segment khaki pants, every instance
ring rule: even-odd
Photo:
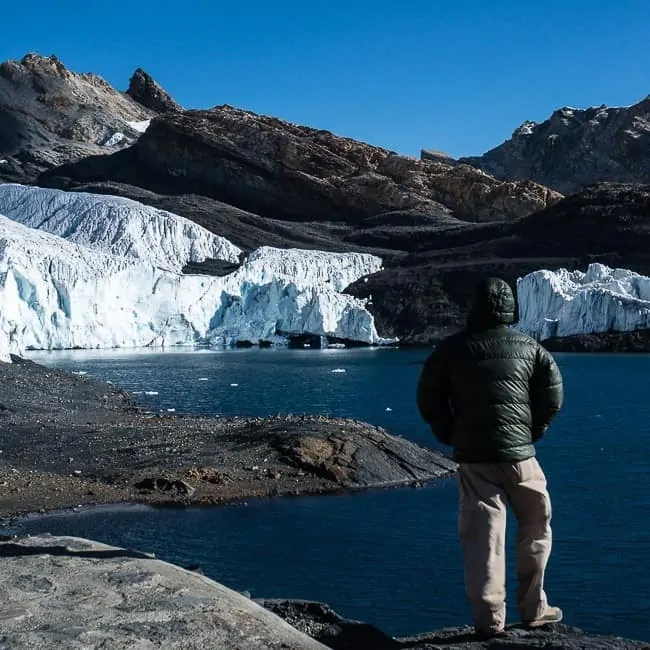
[[[543,587],[544,575],[552,544],[551,527],[551,506],[544,473],[536,459],[532,458],[518,463],[468,463],[460,465],[457,475],[459,490],[459,533],[463,550],[466,588],[476,628],[485,631],[498,631],[505,625],[505,572],[506,504],[510,505],[518,522],[517,545],[517,574],[519,582],[517,601],[522,621],[534,620],[543,614],[548,604]]]

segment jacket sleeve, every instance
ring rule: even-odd
[[[552,356],[543,346],[539,345],[537,352],[536,361],[530,388],[530,396],[532,416],[532,436],[534,442],[542,438],[555,415],[559,412],[563,404],[563,382],[560,370]]]
[[[417,387],[417,406],[423,420],[429,424],[434,435],[441,443],[449,445],[452,441],[453,427],[453,411],[450,403],[448,365],[444,351],[438,346],[425,362]]]

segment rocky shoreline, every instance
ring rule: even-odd
[[[650,330],[633,330],[626,332],[618,332],[614,331],[597,333],[581,334],[564,337],[555,337],[541,340],[540,343],[547,349],[552,352],[612,353],[650,353]],[[409,341],[397,343],[393,347],[410,348],[430,348],[435,344],[430,341]]]
[[[477,636],[471,626],[447,628],[404,637],[391,637],[374,625],[364,622],[345,619],[327,605],[319,602],[286,599],[256,599],[256,602],[283,619],[301,632],[313,638],[333,650],[460,650],[536,648],[571,650],[626,650],[650,648],[647,643],[613,636],[592,635],[570,625],[558,624],[532,630],[520,624],[508,625],[504,636],[485,641]]]
[[[305,495],[402,485],[418,485],[453,472],[456,464],[437,452],[421,447],[364,422],[339,418],[299,415],[263,418],[219,418],[147,414],[138,407],[133,397],[116,386],[79,375],[57,371],[14,356],[14,364],[0,363],[0,425],[4,434],[0,449],[0,518],[85,505],[134,502],[158,505],[216,504],[257,497]],[[553,352],[646,352],[650,350],[648,331],[549,339],[542,344]],[[424,344],[410,347],[432,347]]]
[[[3,433],[0,457],[0,517],[101,503],[134,502],[161,505],[214,504],[254,497],[312,494],[423,483],[453,473],[456,464],[438,452],[417,445],[364,422],[349,419],[297,415],[262,418],[221,418],[147,414],[136,405],[133,397],[116,386],[84,376],[53,370],[14,356],[12,364],[0,363],[0,423]]]
[[[566,337],[561,337],[544,340],[542,344],[550,351],[554,352],[625,353],[650,353],[650,330],[636,330],[627,332],[613,332],[586,334]]]

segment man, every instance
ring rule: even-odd
[[[505,625],[505,558],[506,504],[510,505],[518,522],[517,548],[518,606],[522,621],[531,628],[561,621],[562,610],[548,605],[543,585],[545,570],[551,550],[551,507],[545,476],[535,457],[534,443],[541,439],[563,402],[562,378],[558,367],[550,354],[533,339],[510,328],[516,320],[515,298],[508,284],[499,278],[488,278],[475,287],[466,330],[442,341],[424,364],[417,391],[418,409],[438,440],[454,447],[454,458],[459,464],[457,479],[459,490],[459,532],[464,557],[465,583],[477,633],[488,637],[502,633]]]

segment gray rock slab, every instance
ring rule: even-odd
[[[152,556],[80,538],[43,535],[16,539],[0,543],[0,650],[23,648],[27,650],[48,648],[120,650],[179,649],[286,650],[321,650],[326,647],[297,630],[279,617],[238,593],[206,577],[156,559]]]

